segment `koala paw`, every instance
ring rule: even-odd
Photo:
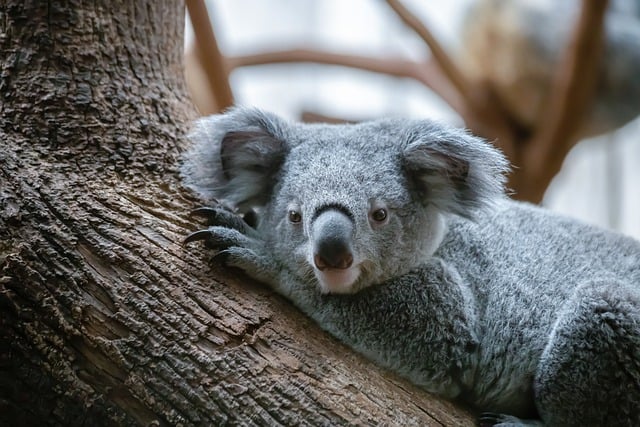
[[[206,248],[222,251],[234,246],[238,246],[242,247],[246,246],[250,243],[249,238],[236,229],[219,226],[213,226],[206,229],[196,231],[187,236],[184,241],[185,244],[202,240]]]
[[[270,282],[278,273],[272,269],[274,264],[270,258],[264,244],[255,230],[247,223],[245,219],[230,210],[223,207],[203,207],[193,210],[191,214],[205,218],[208,228],[196,231],[188,235],[184,240],[185,244],[198,241],[203,241],[205,247],[217,251],[213,257],[227,266],[240,268],[255,279]]]
[[[226,250],[232,247],[237,247],[248,248],[255,245],[257,234],[253,228],[241,217],[226,207],[222,206],[218,207],[201,207],[191,211],[191,215],[205,218],[208,228],[194,232],[189,235],[185,238],[184,244],[202,240],[207,248],[222,251]]]
[[[202,207],[195,209],[190,212],[190,216],[196,216],[205,218],[206,224],[210,226],[216,225],[235,229],[243,233],[247,233],[250,229],[252,230],[256,223],[255,213],[251,211],[242,217],[224,206],[220,205],[220,207]]]

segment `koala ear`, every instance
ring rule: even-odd
[[[264,205],[269,199],[281,167],[289,150],[286,140],[289,127],[283,120],[272,114],[253,109],[235,108],[224,114],[211,116],[197,120],[189,138],[194,144],[186,154],[181,172],[187,185],[207,198],[224,200],[243,211],[251,207]]]
[[[461,129],[450,128],[431,122],[421,121],[410,127],[406,135],[402,159],[404,169],[426,202],[435,206],[442,211],[473,219],[474,212],[492,205],[495,200],[504,196],[505,174],[510,170],[508,162],[500,151],[482,139],[474,136]]]

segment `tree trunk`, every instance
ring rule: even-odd
[[[207,262],[204,250],[180,245],[186,233],[199,227],[185,214],[199,202],[181,186],[177,171],[188,121],[195,116],[182,77],[184,6],[180,1],[37,1],[7,0],[0,8],[0,145],[0,425],[95,425],[344,424],[459,425],[472,423],[467,413],[427,394],[371,364],[331,338],[279,297]]]

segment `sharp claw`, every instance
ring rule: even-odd
[[[208,230],[199,230],[190,234],[184,239],[183,244],[187,244],[193,242],[203,240],[205,240],[211,236],[211,232]]]
[[[215,254],[213,254],[215,255],[211,258],[219,261],[223,264],[227,264],[226,263],[229,257],[229,251],[225,250],[221,250]]]
[[[190,216],[197,216],[207,218],[215,217],[217,215],[216,208],[208,207],[200,207],[190,211]]]
[[[479,425],[482,427],[488,426],[486,427],[492,426],[500,422],[500,415],[495,413],[486,412],[481,414],[478,420],[479,420]]]

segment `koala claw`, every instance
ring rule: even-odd
[[[229,242],[225,241],[225,239],[213,233],[211,229],[205,229],[196,231],[190,234],[184,239],[183,244],[187,244],[193,242],[202,240],[205,246],[209,249],[223,249],[231,245]]]
[[[493,426],[501,422],[501,418],[500,414],[493,413],[489,412],[483,412],[478,419],[480,427],[486,427]]]
[[[195,216],[202,217],[208,220],[212,220],[216,218],[218,209],[216,208],[204,206],[191,210],[189,214],[191,216]]]
[[[227,266],[229,258],[230,257],[230,253],[228,249],[223,249],[225,250],[221,250],[213,255],[213,259],[218,261],[222,264]]]
[[[187,236],[184,241],[185,244],[197,241],[202,240],[207,248],[212,249],[224,250],[232,246],[245,246],[249,239],[240,232],[238,230],[219,226],[214,226],[207,229],[196,231]]]
[[[509,415],[489,412],[485,412],[480,415],[478,422],[479,426],[484,427],[496,426],[505,427],[523,427],[527,426],[531,427],[543,425],[541,421],[535,420],[525,420]]]
[[[222,226],[234,229],[244,233],[250,232],[251,228],[250,224],[244,219],[237,214],[224,207],[202,207],[194,209],[190,213],[191,216],[196,216],[206,218],[206,225],[211,226]]]
[[[184,239],[183,244],[186,244],[201,240],[205,240],[209,238],[210,234],[210,230],[199,230],[191,233]]]
[[[207,248],[212,249],[216,251],[212,258],[224,265],[241,269],[256,279],[269,283],[275,283],[275,278],[279,272],[274,271],[269,258],[261,255],[263,248],[259,241],[246,236],[237,230],[229,228],[217,226],[213,226],[206,229],[194,232],[187,236],[184,242],[184,244],[202,240]]]

